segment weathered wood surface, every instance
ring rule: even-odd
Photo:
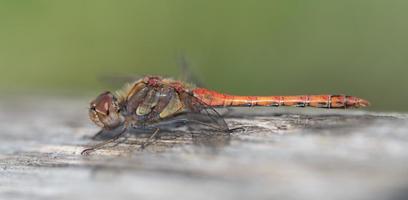
[[[40,98],[3,99],[0,103],[0,199],[207,199],[408,199],[408,115],[389,113],[376,113],[348,110],[337,111],[302,109],[240,109],[227,113],[226,120],[231,127],[245,127],[245,131],[234,132],[229,139],[207,145],[196,143],[186,135],[177,137],[164,134],[162,138],[142,151],[139,145],[146,137],[131,138],[118,146],[98,151],[86,157],[80,155],[81,150],[91,142],[87,137],[99,130],[91,124],[87,118],[87,99]]]

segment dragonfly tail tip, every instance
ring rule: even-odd
[[[358,107],[367,107],[371,105],[372,104],[368,101],[363,99],[359,99],[358,105],[360,106]]]

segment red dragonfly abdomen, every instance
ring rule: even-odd
[[[368,106],[369,102],[363,99],[357,97],[342,95],[309,95],[287,96],[239,96],[224,94],[213,91],[203,88],[197,88],[192,91],[195,97],[196,97],[205,103],[210,106],[217,107],[247,106],[249,107],[254,106],[270,106],[274,107],[283,106],[309,107],[324,108],[355,108]]]

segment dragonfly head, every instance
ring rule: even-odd
[[[117,127],[121,124],[123,123],[124,119],[122,115],[120,114],[120,110],[116,97],[110,92],[108,91],[101,94],[94,100],[90,103],[89,114],[90,119],[97,125],[103,128],[112,129]]]

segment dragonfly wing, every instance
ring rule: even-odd
[[[205,84],[193,73],[189,64],[184,54],[181,54],[178,59],[181,72],[181,80],[189,83],[193,83],[195,85],[199,87],[205,87]]]
[[[212,107],[206,104],[194,96],[190,93],[188,91],[180,93],[180,97],[183,102],[185,106],[185,113],[181,113],[186,119],[186,126],[192,135],[193,143],[213,147],[224,146],[229,143],[230,139],[230,131],[227,124],[222,116]]]
[[[161,110],[160,115],[161,117],[163,113],[167,113],[165,118],[160,117],[160,120],[145,124],[150,127],[156,127],[160,129],[162,133],[167,132],[176,132],[183,135],[187,134],[191,135],[194,143],[197,144],[203,144],[206,146],[219,146],[228,143],[230,138],[230,131],[227,124],[223,118],[213,107],[209,106],[197,98],[187,91],[183,92],[176,92],[175,91],[167,93],[171,96],[171,100],[166,100],[168,107],[178,109],[170,109],[172,114],[168,114],[167,109]],[[179,109],[178,103],[170,103],[173,101],[182,103],[182,109]],[[157,114],[158,112],[152,112]]]
[[[205,126],[225,132],[229,132],[229,129],[227,124],[224,119],[213,107],[206,104],[206,103],[195,97],[191,93],[187,92],[180,93],[180,97],[183,102],[185,106],[186,115],[192,120],[189,121],[193,121],[197,123],[201,123]]]

